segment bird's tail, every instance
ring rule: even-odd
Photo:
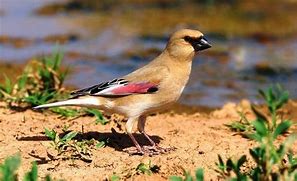
[[[52,103],[45,104],[34,107],[33,109],[40,109],[53,107],[66,106],[73,106],[90,107],[97,107],[101,105],[99,100],[94,97],[90,97],[86,98],[82,98],[70,99],[63,101],[56,102]]]

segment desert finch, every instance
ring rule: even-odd
[[[202,33],[196,30],[182,29],[172,34],[163,52],[148,64],[141,68],[125,76],[72,92],[72,98],[63,101],[46,104],[35,107],[36,109],[60,106],[76,106],[97,108],[109,112],[121,114],[128,118],[126,125],[126,131],[136,147],[136,153],[142,154],[154,152],[161,153],[167,150],[158,146],[147,134],[144,128],[147,115],[153,112],[167,107],[178,100],[182,93],[185,86],[189,79],[193,59],[196,53],[212,47],[205,38]],[[136,122],[138,123],[138,131],[144,135],[151,143],[151,147],[141,147],[135,138],[132,134],[133,127]]]

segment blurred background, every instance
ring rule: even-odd
[[[258,89],[265,88],[275,83],[279,83],[290,92],[292,98],[297,98],[297,0],[291,0],[25,0],[0,0],[0,74],[9,74],[11,78],[19,75],[24,65],[30,60],[36,57],[49,54],[59,45],[60,49],[64,51],[65,57],[63,64],[71,67],[71,73],[66,79],[66,85],[78,88],[91,85],[124,75],[147,63],[159,54],[165,46],[169,36],[176,30],[183,28],[191,28],[201,30],[214,47],[198,55],[193,63],[191,79],[181,99],[181,103],[189,105],[215,107],[220,106],[227,102],[232,101],[238,102],[242,99],[247,98],[253,101],[257,100]]]

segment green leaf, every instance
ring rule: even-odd
[[[105,141],[100,141],[100,142],[96,144],[96,148],[100,148],[105,147],[106,144]]]
[[[5,75],[4,74],[5,80],[5,85],[4,89],[6,90],[4,90],[7,94],[11,94],[13,89],[13,85],[11,80]]]
[[[265,148],[263,151],[263,149],[259,147],[255,147],[257,148],[249,149],[249,151],[252,157],[257,164],[262,164],[259,162],[263,161],[264,158],[263,157],[265,153]]]
[[[253,113],[256,115],[257,119],[258,120],[263,122],[267,122],[268,121],[264,114],[258,110],[255,106],[251,106]]]
[[[110,177],[110,180],[113,181],[119,181],[120,179],[120,177],[114,174]]]
[[[263,90],[259,91],[260,93],[264,98],[266,102],[270,112],[271,113],[275,112],[276,110],[280,108],[287,102],[289,98],[289,94],[288,91],[284,91],[280,85],[278,84],[273,87],[270,87],[264,91]]]
[[[68,107],[68,109],[57,107],[53,107],[55,108],[51,108],[50,110],[55,113],[60,115],[60,116],[65,118],[74,117],[78,116],[80,112],[78,111],[80,110],[73,109],[69,109]]]
[[[282,93],[278,99],[278,101],[276,103],[276,109],[277,109],[281,108],[284,104],[288,102],[289,98],[289,92],[287,91],[283,92]]]
[[[245,163],[247,159],[246,160],[246,155],[244,155],[238,160],[237,165],[237,170],[239,170],[241,166]]]
[[[259,142],[262,142],[262,136],[257,133],[253,133],[255,134],[246,134],[246,136],[250,139],[255,140]]]
[[[204,172],[202,168],[198,168],[200,169],[197,169],[195,173],[196,179],[196,181],[204,181]]]
[[[274,87],[272,86],[270,86],[266,91],[270,101],[270,103],[273,103],[276,99],[275,90],[274,92]]]
[[[169,179],[171,181],[183,181],[182,177],[178,176],[170,176]]]
[[[60,68],[63,57],[64,56],[62,52],[57,51],[53,53],[54,59],[52,69],[56,71]]]
[[[52,181],[53,180],[50,175],[46,175],[45,180],[46,181]]]
[[[25,73],[24,72],[18,80],[18,84],[16,85],[18,85],[18,89],[21,90],[23,90],[25,88],[27,81],[28,77],[29,76]]]
[[[255,161],[258,162],[259,158],[258,154],[255,149],[249,149],[250,154]]]
[[[5,159],[3,164],[0,165],[0,172],[2,176],[1,175],[0,180],[7,181],[13,181],[17,180],[16,170],[17,170],[20,165],[21,160],[20,159],[20,155],[18,154],[13,156],[12,156]]]
[[[253,181],[261,181],[261,169],[258,167],[256,167],[253,171],[252,169],[251,177]]]
[[[276,139],[277,137],[278,136],[284,133],[285,132],[291,127],[292,123],[291,121],[287,120],[284,121],[277,125],[277,126],[273,134],[273,138]]]
[[[25,174],[24,181],[37,181],[38,175],[38,171],[36,162],[33,162],[32,167],[30,172],[29,170],[29,172]]]
[[[57,134],[54,130],[48,130],[46,127],[45,129],[45,134],[50,140],[54,141],[56,137],[56,133]]]
[[[229,158],[226,163],[227,169],[227,171],[234,170],[235,169],[235,165],[231,159],[232,158]]]
[[[263,121],[259,120],[255,120],[257,121],[253,121],[252,124],[255,128],[257,133],[261,136],[263,137],[267,135],[268,130],[267,130],[266,126]]]
[[[148,164],[141,163],[137,166],[136,171],[143,173],[144,174],[152,175],[150,174],[152,173]]]
[[[185,178],[184,181],[193,181],[193,179],[190,173],[191,172],[186,171],[184,174]]]
[[[291,152],[290,151],[288,155],[287,155],[290,165],[297,165],[297,157],[294,157],[294,154]]]
[[[281,144],[278,150],[277,151],[279,157],[283,157],[287,152],[289,149],[290,151],[290,149],[297,139],[297,134],[293,133],[294,134],[289,135],[285,141],[281,143]]]
[[[91,108],[85,110],[85,111],[93,116],[94,116],[96,117],[95,124],[97,124],[101,123],[102,125],[106,125],[109,121],[105,119],[104,118],[104,117],[100,111],[96,109],[89,109]]]
[[[281,144],[277,150],[277,154],[279,158],[283,157],[286,151],[286,149],[284,145],[285,144]]]
[[[67,142],[68,142],[74,138],[78,133],[79,132],[72,131],[68,133],[60,140]]]
[[[260,88],[259,93],[264,99],[265,100],[268,102],[269,100],[270,102],[269,97],[267,93],[267,91],[265,91],[261,89]]]
[[[219,163],[217,165],[220,170],[224,171],[225,169],[225,165],[221,156],[222,155],[218,155],[218,157]]]
[[[55,92],[50,92],[47,90],[43,92],[38,92],[30,95],[24,98],[25,102],[29,103],[32,105],[30,106],[35,106],[47,103],[47,102],[53,98],[54,98],[57,93],[57,92],[53,91]]]
[[[231,130],[240,132],[244,132],[248,130],[248,125],[242,123],[237,121],[232,122],[231,124],[227,124],[225,125],[231,129]]]

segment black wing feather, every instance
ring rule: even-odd
[[[70,95],[77,97],[77,96],[92,95],[96,94],[100,92],[105,89],[109,88],[115,85],[124,85],[128,84],[128,81],[124,79],[114,79],[108,82],[103,82],[99,84],[86,88],[71,92]]]

